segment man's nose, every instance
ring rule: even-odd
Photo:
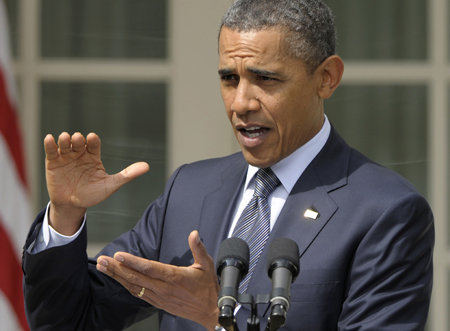
[[[256,87],[250,83],[244,80],[241,80],[238,85],[235,92],[235,97],[230,109],[239,115],[245,115],[246,113],[259,110],[261,106],[260,102],[258,99],[257,94]]]

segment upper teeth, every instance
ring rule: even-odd
[[[249,138],[255,138],[262,134],[262,132],[255,133],[251,133],[251,131],[258,130],[262,128],[260,127],[251,127],[246,129],[246,133]]]

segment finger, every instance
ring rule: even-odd
[[[210,265],[212,259],[208,254],[206,249],[200,238],[198,231],[192,231],[189,236],[188,240],[190,249],[191,249],[194,259],[195,262],[193,266],[199,265],[203,267],[205,266],[209,266],[209,263]]]
[[[84,137],[81,133],[77,132],[78,133],[73,134],[71,139],[72,143],[72,150],[76,152],[83,152],[85,148],[86,141]]]
[[[126,266],[139,272],[145,274],[149,274],[150,272],[152,262],[149,260],[138,257],[128,253],[120,252],[118,252],[114,254],[114,260],[119,262]]]
[[[118,282],[134,296],[149,303],[151,305],[157,308],[161,308],[162,306],[161,302],[164,302],[153,290],[148,287],[131,284],[125,279],[121,277],[116,275],[114,279]]]
[[[122,252],[118,252],[114,254],[114,260],[121,263],[125,266],[138,272],[148,276],[153,277],[160,273],[156,271],[159,269],[156,265],[161,263],[155,261],[151,261],[143,258],[138,257],[128,253]]]
[[[128,267],[112,258],[107,256],[100,256],[97,260],[97,269],[115,279],[119,279],[120,278],[125,279],[127,283],[132,284],[139,286],[143,286],[142,276],[140,278],[139,272],[133,269]]]
[[[156,280],[160,280],[164,282],[171,282],[172,277],[175,273],[175,269],[179,267],[166,264],[151,260],[144,259],[125,252],[117,252],[114,256],[114,260],[121,263],[125,266],[141,274],[143,274]]]
[[[97,270],[107,273],[111,276],[115,276],[116,275],[125,279],[130,283],[135,285],[144,286],[143,276],[150,276],[152,265],[155,261],[152,261],[137,257],[127,253],[120,252],[115,254],[114,258],[106,256],[102,256],[98,257],[97,262]]]
[[[62,155],[70,153],[71,149],[71,142],[70,135],[66,132],[62,133],[61,133],[58,140],[59,152]]]
[[[87,150],[90,154],[99,155],[101,154],[101,141],[98,135],[94,133],[89,133],[86,138],[87,138]]]
[[[57,159],[59,155],[58,151],[58,147],[53,136],[50,134],[49,134],[45,137],[44,142],[44,147],[46,155],[47,160],[52,160]]]
[[[153,278],[125,265],[125,264],[107,256],[100,256],[97,260],[97,270],[111,277],[123,285],[133,295],[145,300],[158,307],[161,303],[157,299],[161,294],[156,295],[156,291],[166,293],[162,290],[167,288],[167,283],[158,279]],[[144,286],[146,289],[146,295],[138,296]],[[130,258],[132,255],[125,253],[121,254],[127,254]],[[145,259],[137,258],[141,260],[150,261]]]
[[[130,273],[134,271],[130,270],[127,270],[127,267],[121,265],[117,262],[113,260],[108,257],[100,256],[97,261],[98,263],[96,267],[99,271],[109,276],[114,279],[127,289],[131,294],[142,299],[146,299],[143,295],[139,295],[145,286],[145,285],[142,279],[136,275],[133,276],[132,282],[130,282]],[[149,289],[145,288],[147,289],[147,296],[151,294]]]

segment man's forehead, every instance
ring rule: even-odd
[[[272,30],[251,31],[247,32],[243,31],[242,32],[231,30],[223,29],[219,41],[219,58],[220,62],[226,62],[238,58],[243,59],[248,58],[260,63],[269,62],[280,60],[284,60],[288,56],[285,51],[283,35],[280,31]]]
[[[284,32],[275,29],[252,31],[240,31],[223,28],[219,40],[219,75],[224,75],[233,74],[243,70],[250,73],[261,76],[282,77],[286,75],[286,71],[293,69],[292,66],[306,67],[304,62],[298,59],[295,59],[288,55],[284,46]]]

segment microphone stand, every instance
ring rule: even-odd
[[[270,294],[259,294],[256,296],[256,300],[254,300],[253,296],[249,294],[238,294],[237,298],[240,304],[246,304],[250,305],[251,309],[251,316],[247,320],[247,331],[260,331],[260,320],[257,314],[257,305],[262,304],[266,304],[270,303]],[[239,331],[236,321],[234,317],[234,312],[228,310],[225,312],[220,311],[219,318],[219,323],[225,330],[230,331]],[[269,317],[267,325],[265,331],[276,331],[282,326],[277,323],[272,324]]]
[[[255,303],[253,296],[249,294],[239,294],[238,297],[238,301],[242,304],[249,304],[251,308],[251,315],[247,320],[247,331],[260,331],[260,323],[256,308],[257,302]],[[258,297],[257,295],[257,299],[258,301]]]

